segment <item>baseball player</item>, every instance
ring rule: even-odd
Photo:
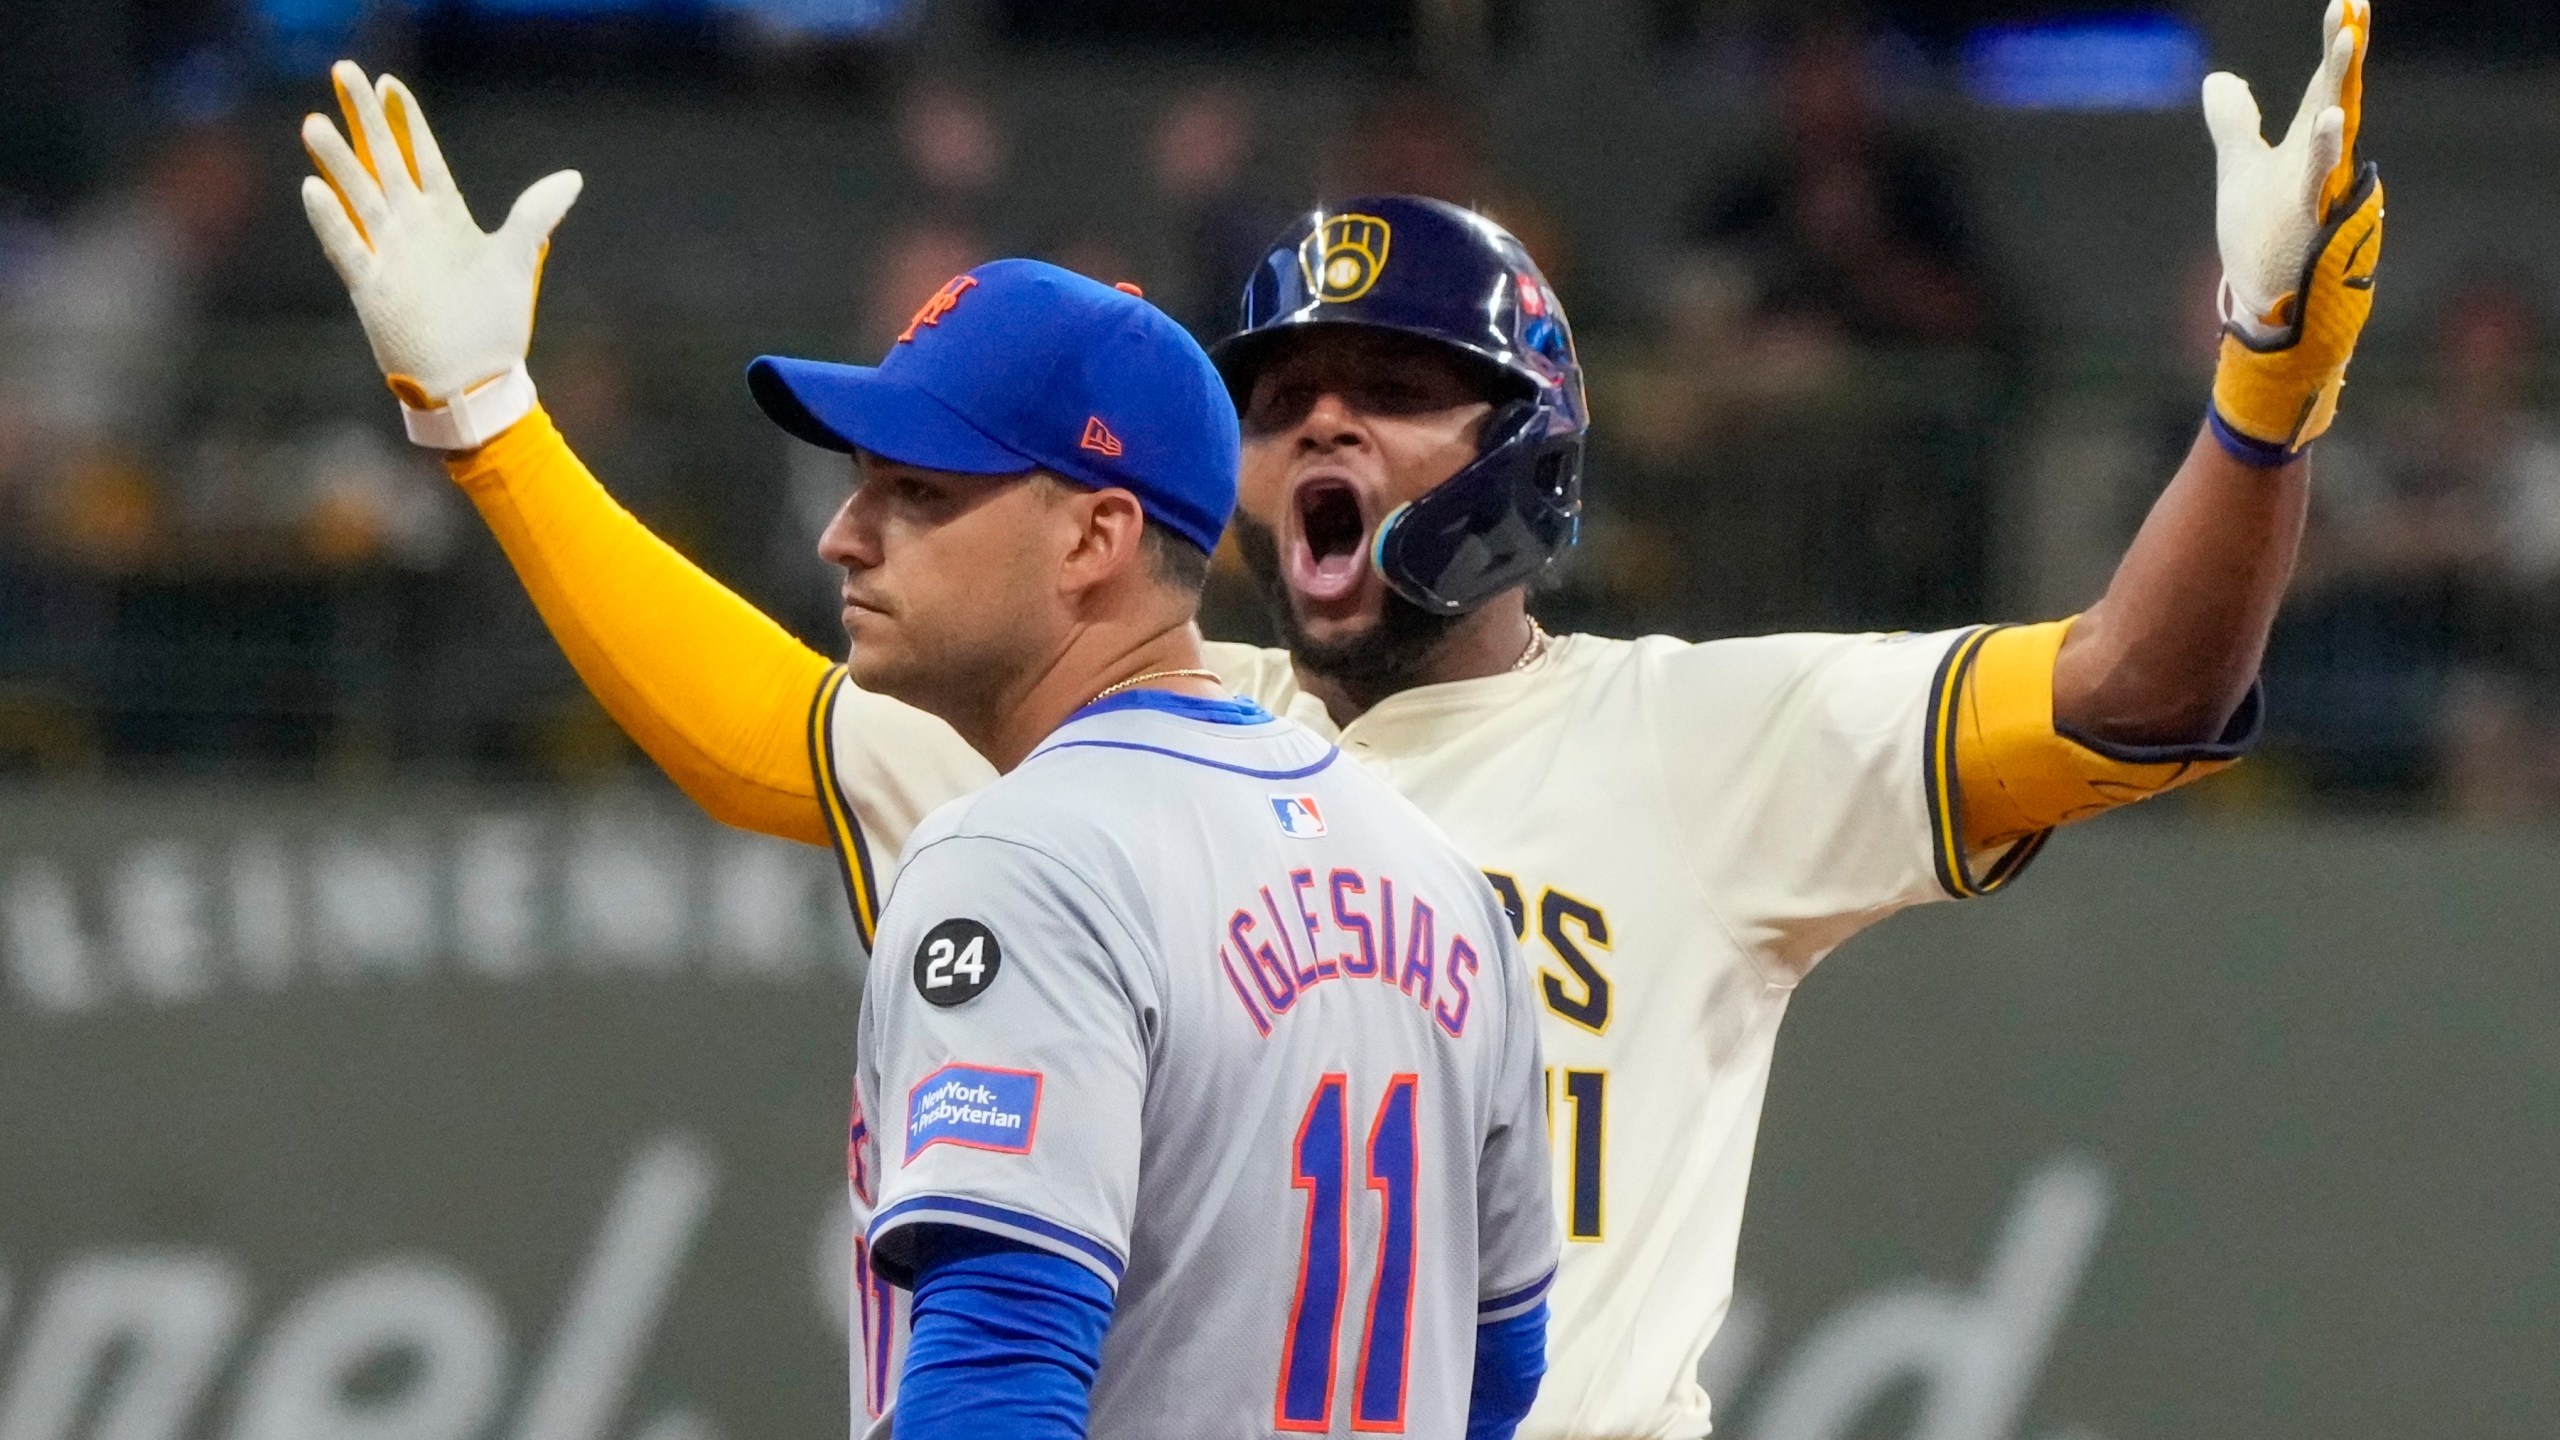
[[[1320,210],[1274,247],[1247,285],[1244,329],[1214,352],[1245,419],[1238,540],[1273,592],[1286,650],[1208,645],[1205,659],[1238,691],[1333,738],[1419,804],[1489,873],[1530,953],[1545,1016],[1558,1203],[1567,1231],[1545,1383],[1524,1435],[1694,1438],[1709,1428],[1695,1364],[1725,1313],[1753,1143],[1776,1031],[1796,984],[1841,941],[1899,908],[1994,892],[2017,878],[2053,829],[2227,767],[2258,731],[2256,671],[2301,532],[2311,443],[2327,428],[2373,293],[2383,192],[2356,152],[2369,6],[2338,0],[2324,20],[2322,61],[2282,141],[2265,144],[2246,84],[2225,73],[2206,82],[2205,114],[2216,144],[2226,340],[2196,441],[2100,599],[2075,618],[1920,635],[1797,635],[1693,643],[1547,635],[1530,616],[1525,587],[1574,536],[1586,409],[1562,306],[1516,241],[1486,220],[1427,201],[1377,196]],[[990,778],[985,765],[932,719],[850,683],[621,514],[540,411],[521,369],[530,279],[492,295],[517,328],[455,368],[428,416],[464,416],[449,462],[598,698],[691,796],[727,822],[837,848],[859,924],[922,813]],[[796,734],[771,696],[810,694]],[[484,408],[467,384],[495,374],[507,397]]]
[[[873,952],[862,1020],[851,1173],[867,1273],[912,1294],[894,1407],[899,1440],[1393,1431],[1445,1439],[1511,1435],[1537,1387],[1559,1240],[1550,1194],[1536,1003],[1498,896],[1408,800],[1303,727],[1229,695],[1199,654],[1196,600],[1234,503],[1238,423],[1216,369],[1180,326],[1137,295],[1028,259],[985,264],[945,286],[875,368],[766,357],[748,375],[756,400],[791,434],[856,457],[859,482],[822,542],[844,570],[844,619],[861,685],[938,718],[1003,778],[942,808],[915,831]],[[310,136],[325,174],[323,237],[342,274],[382,281],[420,218],[459,198],[405,88],[343,66],[337,78],[370,165],[332,132]],[[896,1349],[882,1326],[864,1394],[885,1411]]]

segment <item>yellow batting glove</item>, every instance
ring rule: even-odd
[[[2214,388],[2212,428],[2228,452],[2247,463],[2271,467],[2289,462],[2331,425],[2357,338],[2370,314],[2385,200],[2377,168],[2357,161],[2364,67],[2371,22],[2371,0],[2332,0],[2324,20],[2325,55],[2283,140],[2271,147],[2263,139],[2260,114],[2246,81],[2224,71],[2205,80],[2202,107],[2217,150],[2217,233],[2224,270],[2221,301],[2225,332]]]
[[[561,171],[534,183],[519,197],[497,232],[483,232],[473,219],[413,96],[394,76],[371,82],[353,62],[340,61],[330,72],[348,128],[345,135],[318,113],[306,117],[300,134],[319,174],[302,182],[305,212],[332,266],[347,286],[378,364],[402,406],[408,436],[420,445],[447,450],[475,449],[530,412],[537,398],[525,366],[540,272],[551,234],[583,185],[576,171]]]

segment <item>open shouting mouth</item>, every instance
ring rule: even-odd
[[[1319,474],[1302,479],[1293,492],[1291,515],[1293,534],[1286,550],[1290,588],[1306,599],[1326,606],[1349,600],[1360,592],[1368,571],[1369,522],[1358,489],[1346,478],[1337,474]]]

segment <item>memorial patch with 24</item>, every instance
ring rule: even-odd
[[[936,924],[925,935],[916,952],[913,965],[914,983],[920,996],[933,1005],[948,1008],[964,1004],[984,992],[995,981],[1001,965],[1001,949],[995,936],[985,925],[972,919],[954,918]]]

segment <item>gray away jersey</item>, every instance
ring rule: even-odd
[[[1117,1288],[1092,1405],[1090,1435],[1197,1439],[1396,1430],[1420,1440],[1463,1435],[1477,1325],[1534,1307],[1558,1261],[1537,1023],[1528,977],[1495,890],[1410,803],[1302,727],[1249,706],[1142,693],[1081,712],[1006,778],[931,815],[907,847],[877,938],[863,1007],[852,1164],[857,1224],[858,1407],[876,1418],[889,1409],[903,1343],[901,1315],[916,1225],[961,1225],[1031,1243],[1086,1266]]]

